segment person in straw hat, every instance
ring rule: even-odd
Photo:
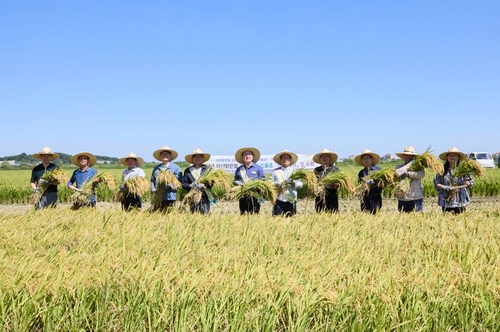
[[[370,188],[364,195],[361,201],[361,210],[374,214],[381,209],[382,205],[382,189],[375,184],[372,179],[366,181]],[[355,157],[354,159],[357,164],[364,167],[358,174],[358,181],[363,181],[363,178],[368,176],[371,172],[382,169],[375,165],[380,162],[380,156],[377,154],[365,148],[362,153]]]
[[[67,185],[70,190],[76,191],[80,191],[80,189],[84,183],[90,180],[97,174],[97,170],[91,167],[96,164],[97,160],[96,156],[88,152],[81,152],[71,157],[71,162],[79,168],[74,171]],[[85,206],[92,207],[96,207],[96,198],[95,193],[89,197],[89,203]],[[98,182],[98,179],[93,179],[93,187],[97,186]],[[72,207],[76,209],[82,207],[76,203]]]
[[[48,147],[44,147],[41,151],[33,155],[36,159],[40,159],[42,162],[38,165],[33,168],[30,181],[30,186],[34,193],[38,192],[38,186],[40,185],[47,186],[38,204],[37,209],[40,209],[50,207],[54,207],[57,205],[58,195],[58,190],[57,188],[58,182],[46,183],[41,183],[47,180],[41,178],[45,173],[53,170],[58,167],[50,161],[52,161],[59,158],[59,154],[55,153]]]
[[[153,195],[159,187],[164,185],[158,183],[159,177],[161,171],[167,171],[171,173],[176,177],[179,182],[182,182],[182,172],[179,166],[171,161],[175,160],[178,156],[178,153],[167,146],[163,146],[163,147],[153,152],[153,157],[161,162],[153,168],[151,179],[151,190]],[[166,211],[170,208],[174,206],[177,199],[177,190],[173,190],[172,184],[167,184],[163,192],[163,198],[160,209]]]
[[[472,187],[474,183],[472,176],[468,175],[457,178],[453,178],[452,175],[453,170],[457,167],[461,160],[465,160],[466,156],[464,153],[460,152],[458,148],[452,147],[447,151],[440,154],[439,157],[441,160],[445,161],[443,174],[437,174],[434,180],[435,187],[438,192],[438,203],[444,212],[451,212],[457,214],[464,212],[466,208],[470,203],[470,198],[467,189]]]
[[[119,158],[119,163],[127,167],[123,172],[122,177],[122,183],[120,187],[121,192],[126,190],[124,183],[125,182],[130,179],[137,177],[146,177],[145,172],[140,168],[144,163],[143,158],[136,156],[136,154],[131,152],[126,156],[120,159]],[[131,210],[135,208],[139,209],[142,208],[142,199],[139,195],[127,194],[121,203],[122,205],[122,209],[127,211]]]
[[[182,180],[183,188],[188,191],[193,190],[198,190],[203,191],[201,201],[197,204],[192,204],[190,207],[191,214],[197,212],[203,214],[208,214],[210,211],[210,204],[213,198],[210,192],[210,188],[208,188],[203,184],[196,181],[204,174],[208,167],[204,163],[209,160],[211,155],[202,151],[201,149],[197,148],[192,153],[185,156],[185,161],[192,165],[185,169]]]
[[[281,188],[282,184],[286,181],[286,187],[279,195],[273,207],[272,214],[274,216],[284,216],[289,217],[296,214],[297,194],[297,190],[303,187],[302,181],[290,179],[290,175],[294,172],[291,166],[297,162],[298,157],[295,153],[285,150],[273,156],[273,160],[281,166],[273,170],[270,176],[270,180],[276,187]]]
[[[321,151],[313,156],[313,161],[321,166],[319,166],[314,169],[314,172],[318,180],[319,181],[324,178],[327,174],[335,172],[339,170],[339,168],[333,164],[338,160],[338,154],[328,151],[326,148]],[[338,192],[337,194],[338,184],[326,184],[326,194],[324,202],[319,194],[315,199],[315,208],[316,212],[327,212],[331,213],[338,212],[339,205],[338,200]]]
[[[422,180],[425,176],[425,170],[417,171],[408,171],[414,159],[417,154],[412,146],[405,147],[403,152],[395,153],[405,162],[396,166],[396,174],[399,176],[399,180],[402,181],[406,178],[411,179],[410,186],[408,190],[404,192],[398,191],[396,195],[398,200],[398,210],[402,212],[413,212],[411,211],[423,212],[423,198],[424,196]]]
[[[236,186],[240,186],[249,181],[258,179],[265,180],[265,176],[263,168],[255,163],[260,159],[260,152],[258,149],[251,147],[245,147],[238,150],[235,154],[235,159],[238,163],[242,164],[236,169],[233,184]],[[239,200],[239,204],[240,214],[248,213],[251,214],[258,214],[260,211],[260,200],[250,196],[248,197],[244,197]]]

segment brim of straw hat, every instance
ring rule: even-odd
[[[298,161],[298,157],[295,153],[287,151],[284,151],[277,154],[273,157],[273,160],[278,164],[282,166],[281,161],[281,156],[286,154],[291,156],[291,161],[290,166],[293,165]]]
[[[440,159],[444,161],[447,161],[447,155],[453,153],[459,155],[462,160],[468,157],[463,153],[459,151],[447,151],[442,153],[439,156]]]
[[[251,147],[246,147],[239,149],[235,154],[235,159],[238,163],[243,164],[244,162],[243,155],[242,157],[243,152],[247,151],[251,151],[253,154],[253,162],[256,163],[257,163],[260,158],[260,152],[258,149]]]
[[[42,159],[42,155],[47,155],[51,154],[52,155],[51,160],[55,160],[59,158],[60,156],[60,155],[56,153],[51,153],[45,152],[41,151],[43,152],[33,154],[33,157],[37,159]]]
[[[193,156],[196,155],[203,155],[202,163],[204,163],[210,159],[211,155],[208,153],[193,153],[185,156],[185,161],[191,164],[193,164]]]
[[[128,157],[124,157],[120,159],[119,158],[119,163],[125,166],[128,166],[126,160],[129,159],[136,159],[136,166],[140,167],[141,166],[145,163],[144,162],[143,158],[139,157],[138,157],[126,156]]]
[[[402,159],[403,157],[403,155],[410,155],[415,156],[419,155],[417,153],[407,152],[399,152],[401,153],[396,153],[397,156]]]
[[[377,154],[373,152],[365,152],[367,153],[363,153],[355,157],[354,160],[358,165],[363,166],[364,166],[362,159],[363,155],[368,155],[372,156],[372,161],[373,165],[375,165],[379,163],[381,159],[381,157]]]
[[[156,160],[161,161],[162,161],[161,156],[160,157],[161,152],[166,151],[170,152],[171,156],[170,161],[171,161],[175,160],[178,156],[178,154],[175,150],[167,149],[157,149],[153,154],[153,156]]]
[[[324,154],[330,155],[331,160],[330,161],[332,164],[336,162],[338,160],[338,156],[336,153],[330,152],[320,152],[316,154],[315,154],[312,159],[315,163],[320,164],[321,164],[321,156]]]
[[[75,155],[74,155],[70,158],[72,163],[77,166],[80,166],[78,159],[81,156],[86,156],[89,158],[88,165],[90,167],[94,166],[96,164],[97,160],[96,156],[88,152],[81,152]]]

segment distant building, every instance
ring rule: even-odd
[[[382,156],[381,155],[381,160],[384,161],[393,161],[399,159],[399,158],[391,154],[386,154]]]

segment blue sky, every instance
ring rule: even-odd
[[[213,154],[232,154],[241,146],[255,146],[264,154],[274,154],[285,149],[300,153],[315,153],[334,146],[341,157],[360,153],[365,147],[380,154],[400,152],[407,145],[412,145],[421,153],[431,144],[437,154],[455,145],[462,151],[499,151],[500,69],[500,1],[260,1],[5,1],[0,4],[0,110],[3,119],[0,140],[0,156],[38,152],[45,145],[56,151],[74,154],[85,150],[95,154],[122,157],[132,151],[150,161],[153,151],[166,144],[178,151],[181,159],[196,147]]]

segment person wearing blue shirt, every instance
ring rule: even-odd
[[[370,188],[365,194],[361,200],[361,210],[374,214],[381,209],[382,205],[382,188],[376,185],[373,180],[368,180],[366,181]],[[359,165],[364,167],[358,174],[358,182],[364,181],[363,178],[368,176],[371,172],[382,169],[375,165],[379,163],[381,159],[379,155],[367,149],[365,149],[362,153],[354,158],[355,162]]]
[[[260,159],[260,152],[258,149],[251,147],[245,147],[238,150],[235,154],[235,159],[238,163],[242,164],[236,169],[233,184],[236,186],[240,186],[249,181],[258,179],[265,180],[265,176],[263,168],[255,163]],[[251,196],[241,197],[239,201],[240,214],[248,213],[249,214],[258,214],[260,211],[260,200]]]
[[[151,191],[153,195],[159,190],[163,192],[162,196],[163,198],[161,205],[159,209],[166,212],[173,208],[177,199],[177,190],[173,188],[173,184],[159,184],[159,176],[161,171],[167,171],[172,173],[179,182],[179,186],[182,181],[182,172],[179,166],[171,161],[175,160],[178,156],[178,153],[167,146],[164,146],[153,153],[154,158],[161,162],[161,163],[154,167],[150,180],[151,184]]]
[[[88,152],[81,152],[71,157],[72,163],[79,167],[79,168],[74,171],[67,185],[70,190],[77,191],[81,191],[82,186],[87,182],[94,178],[98,171],[91,167],[96,164],[97,160],[96,156]],[[91,207],[96,207],[96,198],[94,190],[98,183],[98,179],[94,179],[92,185],[92,193],[89,197],[88,203],[84,205],[75,202],[73,205],[74,210],[84,206]]]

